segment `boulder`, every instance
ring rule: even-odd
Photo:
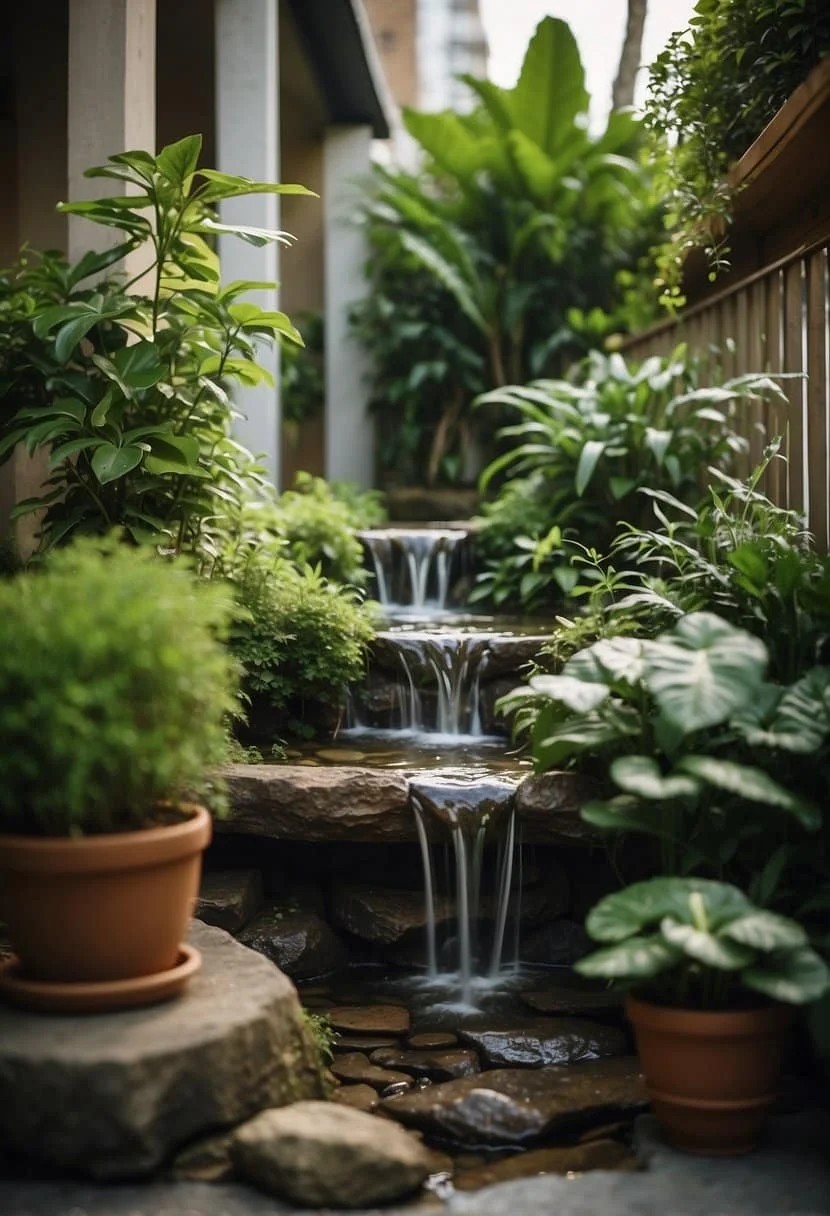
[[[105,1180],[142,1176],[152,1172],[189,1141],[243,1121],[261,1110],[324,1094],[317,1053],[306,1030],[295,988],[277,968],[218,929],[195,922],[189,940],[202,952],[203,966],[182,998],[152,1007],[96,1016],[37,1016],[0,1006],[0,1138],[19,1158]]]
[[[232,1178],[234,1173],[231,1157],[231,1144],[234,1131],[225,1131],[198,1140],[187,1146],[175,1157],[170,1170],[170,1175],[173,1179],[181,1181],[193,1181],[214,1183],[226,1181]]]
[[[391,1201],[416,1192],[431,1171],[431,1155],[414,1137],[393,1123],[338,1103],[301,1102],[280,1110],[267,1110],[237,1130],[231,1151],[238,1174],[270,1194],[307,1207],[359,1208]]]
[[[375,842],[387,840],[417,840],[417,833],[408,801],[408,783],[402,775],[392,770],[373,770],[347,766],[265,765],[237,765],[226,768],[230,815],[217,823],[218,830],[278,839],[294,839],[308,842],[323,841]]]
[[[596,786],[582,775],[565,772],[552,772],[543,774],[526,776],[516,791],[516,809],[524,830],[524,839],[529,842],[587,846],[599,846],[603,842],[600,832],[582,820],[579,813],[581,806],[596,794]]]
[[[468,1145],[526,1145],[554,1132],[576,1130],[622,1113],[632,1113],[648,1105],[644,1083],[635,1056],[579,1064],[528,1069],[496,1070],[385,1099],[380,1109],[400,1122],[434,1136]]]
[[[545,634],[505,634],[494,636],[488,639],[488,653],[486,670],[487,678],[512,676],[516,685],[526,678],[526,668],[537,659],[544,645],[550,641],[550,636]]]
[[[207,872],[203,875],[195,914],[203,922],[236,934],[249,922],[263,903],[263,883],[261,871],[252,869]]]
[[[500,1028],[463,1029],[459,1032],[463,1041],[476,1049],[485,1063],[494,1068],[528,1067],[537,1068],[549,1065],[563,1065],[621,1055],[628,1050],[628,1038],[621,1029],[578,1018],[539,1018],[529,1024]]]
[[[315,978],[344,967],[349,961],[349,951],[324,920],[314,912],[290,909],[278,904],[261,912],[240,934],[240,941],[269,959],[294,979]]]

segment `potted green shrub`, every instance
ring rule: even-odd
[[[229,610],[226,591],[196,582],[188,571],[147,551],[117,545],[114,541],[83,541],[50,555],[41,567],[0,583],[0,916],[7,921],[15,957],[0,976],[2,991],[17,1002],[56,1010],[111,1007],[153,1000],[172,994],[198,966],[198,956],[181,946],[198,884],[202,852],[211,838],[211,820],[206,810],[192,803],[206,787],[206,771],[224,759],[227,715],[235,709],[236,668],[222,641]]]
[[[823,961],[809,945],[803,928],[794,921],[753,905],[739,889],[726,883],[694,878],[656,878],[630,886],[601,900],[587,917],[588,932],[604,946],[575,965],[582,975],[614,981],[630,989],[627,1005],[654,1110],[670,1143],[687,1151],[719,1155],[737,1154],[752,1149],[774,1097],[793,1006],[815,1001],[827,991],[830,977]]]

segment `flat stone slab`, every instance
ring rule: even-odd
[[[230,815],[216,824],[220,830],[278,839],[366,842],[418,839],[414,818],[409,807],[408,782],[397,772],[345,766],[320,767],[303,765],[237,765],[226,768]]]
[[[145,1175],[158,1167],[185,1143],[250,1117],[261,1109],[323,1095],[319,1064],[303,1023],[296,991],[286,976],[264,958],[238,944],[224,931],[195,922],[189,940],[201,951],[204,965],[182,998],[145,1009],[85,1017],[34,1015],[0,1005],[0,1139],[14,1155],[106,1180]]]
[[[419,788],[422,798],[437,781],[434,769],[407,775],[393,769],[374,769],[355,765],[321,766],[306,764],[235,764],[224,769],[228,787],[230,814],[216,824],[218,831],[278,839],[364,843],[417,842],[417,831],[410,799],[413,788]],[[580,820],[579,809],[592,790],[585,778],[568,772],[526,777],[519,784],[503,775],[458,785],[458,803],[477,807],[483,799],[505,808],[514,797],[518,817],[523,825],[523,838],[529,843],[593,846],[599,843],[598,833]]]
[[[380,1108],[390,1117],[423,1131],[465,1145],[526,1145],[556,1131],[582,1128],[624,1111],[632,1113],[648,1104],[636,1056],[578,1064],[527,1069],[502,1069],[433,1086],[417,1092],[385,1099]]]
[[[370,1086],[379,1093],[384,1093],[392,1086],[410,1088],[412,1084],[412,1077],[406,1073],[395,1071],[389,1068],[381,1067],[376,1063],[371,1062],[365,1053],[353,1052],[336,1056],[331,1065],[331,1071],[339,1081],[351,1084]]]
[[[334,1029],[352,1034],[381,1035],[397,1036],[407,1034],[410,1028],[410,1013],[405,1007],[396,1005],[377,1004],[375,1005],[338,1006],[328,1009],[327,1015]]]
[[[207,872],[203,875],[195,912],[196,917],[205,923],[236,934],[251,920],[263,903],[263,883],[261,871],[253,869],[234,870]]]
[[[580,1018],[553,1017],[538,1019],[528,1024],[505,1028],[461,1029],[460,1034],[462,1041],[477,1049],[486,1065],[497,1068],[531,1067],[572,1064],[624,1054],[629,1048],[628,1036],[620,1029]]]
[[[377,1109],[380,1099],[376,1090],[367,1084],[359,1083],[357,1084],[344,1084],[334,1091],[331,1097],[331,1101],[370,1113]]]
[[[771,1119],[768,1132],[760,1148],[745,1157],[729,1159],[696,1157],[674,1151],[661,1142],[650,1115],[638,1118],[636,1140],[646,1169],[631,1173],[597,1170],[573,1179],[552,1175],[501,1183],[473,1193],[455,1193],[439,1211],[452,1216],[724,1216],[827,1216],[830,1190],[830,1131],[826,1112],[818,1110]],[[164,1183],[100,1187],[87,1182],[64,1179],[51,1182],[0,1182],[0,1212],[5,1216],[162,1216],[291,1216],[311,1216],[308,1210],[273,1199],[240,1184]],[[414,1216],[411,1204],[383,1208],[384,1216]],[[359,1216],[379,1216],[376,1209]]]
[[[550,986],[519,993],[520,999],[528,1008],[543,1014],[559,1016],[569,1016],[589,1014],[595,1016],[615,1013],[621,1010],[624,1002],[624,996],[619,990],[609,989],[595,989],[564,984],[551,984]]]
[[[445,1051],[415,1050],[410,1051],[386,1048],[382,1048],[372,1052],[371,1061],[381,1067],[410,1074],[414,1077],[426,1077],[432,1080],[443,1081],[473,1075],[481,1071],[477,1052],[458,1048]]]

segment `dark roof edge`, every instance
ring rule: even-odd
[[[396,110],[387,86],[367,15],[361,0],[288,0],[288,5],[310,58],[321,89],[326,99],[332,122],[370,125],[375,137],[384,139],[390,136]]]

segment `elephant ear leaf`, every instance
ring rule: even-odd
[[[553,155],[573,132],[574,119],[588,110],[590,99],[585,87],[585,77],[576,41],[567,23],[561,19],[546,17],[540,22],[528,47],[518,81],[514,89],[506,93],[505,100],[517,128],[549,155]]]

